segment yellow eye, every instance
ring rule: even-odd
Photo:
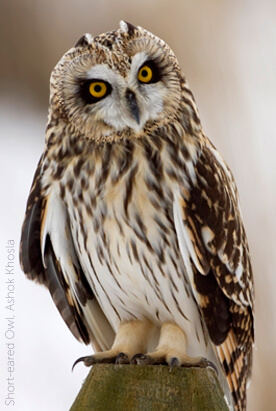
[[[151,68],[149,66],[145,65],[141,67],[138,73],[138,79],[139,81],[144,83],[148,83],[152,80],[153,76],[153,72]]]
[[[100,81],[93,81],[95,82],[91,82],[89,86],[89,92],[93,98],[101,98],[105,96],[107,92],[107,87],[105,83]]]

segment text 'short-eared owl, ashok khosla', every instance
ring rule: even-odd
[[[220,382],[231,407],[237,410],[246,410],[246,386],[251,372],[253,336],[253,283],[248,245],[241,215],[237,191],[232,174],[221,156],[204,134],[193,95],[172,51],[162,40],[140,27],[121,21],[120,29],[94,37],[86,34],[62,58],[53,71],[50,83],[50,103],[45,148],[37,168],[28,201],[21,242],[21,265],[28,277],[47,286],[61,315],[75,337],[87,344],[91,342],[97,354],[82,359],[86,365],[111,361],[148,364],[167,363],[171,366],[176,365],[213,363],[217,369]]]

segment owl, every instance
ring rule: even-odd
[[[46,285],[62,317],[74,336],[86,344],[92,343],[95,354],[80,359],[88,366],[98,363],[167,364],[171,366],[205,366],[213,363],[230,408],[237,411],[246,410],[246,387],[250,377],[252,364],[254,291],[249,251],[235,183],[232,174],[222,157],[203,132],[195,100],[173,52],[165,42],[144,29],[122,21],[118,30],[96,36],[84,35],[61,59],[52,72],[50,83],[50,103],[44,151],[37,167],[29,197],[22,232],[20,256],[22,269],[30,279]]]

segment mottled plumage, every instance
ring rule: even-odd
[[[144,29],[122,22],[120,29],[94,37],[85,34],[63,57],[52,72],[50,105],[45,148],[37,169],[28,201],[21,242],[21,265],[28,277],[46,285],[64,320],[76,338],[86,343],[91,342],[97,353],[84,359],[86,365],[104,361],[128,362],[134,356],[133,363],[203,364],[206,359],[214,364],[229,404],[237,410],[246,410],[246,387],[251,371],[253,337],[253,283],[249,252],[241,215],[237,191],[231,172],[220,155],[203,132],[193,95],[172,51],[164,42]]]

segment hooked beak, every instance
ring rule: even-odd
[[[139,109],[137,103],[136,97],[134,93],[134,92],[129,89],[127,89],[126,94],[126,99],[130,109],[130,112],[133,118],[134,118],[138,125],[140,124],[140,116]]]

